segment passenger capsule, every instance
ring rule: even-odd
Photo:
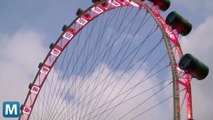
[[[150,1],[155,5],[159,7],[161,9],[159,10],[165,11],[169,8],[171,3],[170,0],[148,0]]]
[[[184,70],[187,73],[192,75],[192,77],[199,79],[197,80],[201,80],[205,78],[206,78],[209,72],[209,68],[203,63],[196,58],[190,54],[186,54],[180,59],[179,64],[180,69]]]
[[[30,83],[28,87],[30,90],[32,88],[33,84],[34,83]]]
[[[54,45],[54,43],[51,43],[49,47],[49,49],[53,49]]]
[[[93,3],[96,3],[102,1],[100,0],[92,0]]]
[[[24,105],[21,105],[20,110],[22,111],[24,107]]]
[[[182,36],[186,36],[187,35],[191,32],[192,26],[192,24],[176,12],[174,11],[172,12],[168,15],[166,19],[166,23],[172,27],[172,28],[178,30],[176,31],[182,35]]]
[[[76,14],[78,17],[83,14],[84,10],[83,10],[80,8],[79,8],[76,13]]]
[[[63,32],[67,30],[68,26],[69,25],[63,25],[62,30]]]
[[[40,69],[42,67],[43,63],[39,63],[38,68]]]

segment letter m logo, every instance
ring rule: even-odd
[[[19,102],[11,101],[9,102],[4,102],[3,105],[3,117],[8,118],[14,118],[19,117],[20,113],[20,106]]]

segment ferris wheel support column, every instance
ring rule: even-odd
[[[163,40],[165,41],[165,44],[167,49],[170,53],[169,55],[171,62],[170,64],[171,66],[173,78],[173,107],[174,105],[173,109],[174,107],[173,113],[174,111],[173,115],[174,113],[174,120],[180,120],[180,99],[179,90],[178,75],[176,67],[176,63],[174,55],[172,51],[172,47],[170,41],[167,39]]]
[[[173,66],[175,65],[173,65],[172,67],[173,71],[172,69],[173,79],[173,101],[174,103],[173,104],[174,108],[173,106],[174,110],[174,120],[180,120],[180,104],[179,89],[179,85],[177,81],[178,81],[178,78],[176,70]]]

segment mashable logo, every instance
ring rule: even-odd
[[[20,106],[19,102],[13,101],[6,101],[8,102],[4,102],[3,105],[3,117],[8,118],[15,118],[20,116]]]

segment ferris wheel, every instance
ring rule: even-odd
[[[29,84],[29,91],[25,100],[21,108],[21,115],[19,120],[82,120],[145,120],[149,119],[176,120],[184,119],[193,120],[191,88],[191,79],[194,78],[201,80],[207,76],[209,71],[206,65],[190,54],[183,54],[179,41],[180,35],[185,36],[189,34],[192,28],[192,24],[176,12],[172,11],[165,19],[161,16],[161,12],[166,11],[171,4],[169,0],[91,0],[94,4],[85,10],[78,9],[76,13],[77,17],[70,25],[65,25],[61,28],[63,32],[59,37],[56,42],[50,44],[50,49],[44,61],[38,65],[39,69],[35,77],[33,82]]]

